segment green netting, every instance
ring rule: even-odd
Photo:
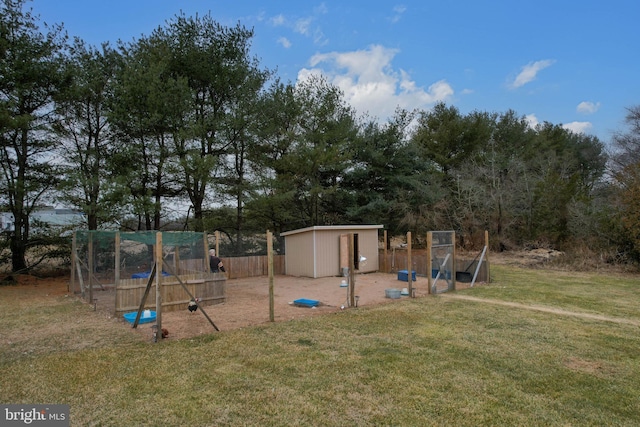
[[[82,230],[76,232],[76,241],[79,243],[84,242],[88,242],[90,237],[94,244],[101,244],[110,245],[115,239],[116,234],[120,234],[121,241],[133,241],[153,246],[156,242],[156,236],[159,231],[142,231],[130,232],[108,231]],[[181,246],[194,244],[203,241],[204,235],[198,232],[160,232],[162,235],[162,240],[163,246]]]
[[[209,269],[206,233],[199,232],[168,232],[146,231],[131,232],[78,230],[75,234],[75,243],[73,273],[82,280],[77,283],[91,283],[98,286],[100,290],[111,289],[115,284],[117,279],[138,278],[149,273],[156,262],[156,252],[157,234],[161,232],[162,242],[162,258],[173,270],[182,274],[191,274],[208,273]],[[74,287],[74,292],[79,291]]]

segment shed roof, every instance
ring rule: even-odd
[[[361,230],[380,229],[384,227],[383,225],[332,225],[330,226],[315,226],[283,232],[279,235],[284,236],[302,233],[312,231],[323,231],[346,230]]]

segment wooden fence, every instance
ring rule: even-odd
[[[268,276],[267,256],[251,256],[246,257],[221,258],[226,270],[226,275],[228,279],[232,279],[252,277]],[[384,251],[379,250],[379,272],[395,273],[399,270],[408,270],[407,265],[407,250],[387,251],[387,258],[385,263],[384,255]],[[427,277],[427,262],[425,251],[412,251],[412,258],[413,270],[420,276]],[[460,273],[469,273],[474,274],[479,261],[463,256],[457,256],[456,270]],[[285,255],[274,255],[274,275],[285,275]],[[487,263],[484,259],[478,273],[477,282],[485,282],[489,276]]]
[[[199,304],[204,306],[222,303],[225,299],[225,291],[226,277],[219,273],[198,273],[196,274],[182,274],[177,277],[170,275],[162,277],[162,310],[167,312],[186,309],[190,300],[189,296],[182,286],[184,284],[191,294],[200,299]],[[149,280],[145,278],[133,279],[122,279],[116,287],[115,310],[117,314],[138,310]],[[156,300],[156,288],[155,281],[150,288],[146,303],[144,308],[155,308]]]
[[[268,275],[268,261],[267,256],[249,256],[245,257],[231,257],[229,258],[221,257],[224,266],[226,271],[225,273],[228,279],[233,279]],[[285,255],[273,255],[273,266],[275,275],[285,275]]]

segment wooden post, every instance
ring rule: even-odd
[[[489,247],[489,234],[488,230],[485,230],[485,243],[486,251],[485,258],[487,283],[491,282],[490,274]]]
[[[182,273],[180,265],[180,258],[179,247],[180,246],[176,245],[173,250],[173,264],[175,275],[178,276]]]
[[[428,288],[428,294],[432,294],[432,290],[431,292],[433,282],[432,273],[432,233],[431,231],[427,233],[426,251],[427,261],[427,266]]]
[[[384,245],[383,252],[383,264],[384,272],[387,273],[389,272],[388,266],[387,253],[387,238],[388,240],[387,230],[384,230],[383,239],[383,247]]]
[[[219,257],[220,257],[219,246],[220,237],[220,233],[217,229],[215,232],[215,244],[216,256]]]
[[[456,286],[456,234],[454,230],[452,233],[452,273],[451,271],[452,276],[451,281],[452,279],[452,290],[454,290],[455,292]]]
[[[161,337],[162,323],[162,276],[163,265],[162,246],[162,232],[157,232],[156,235],[155,256],[156,272],[155,276],[156,288],[156,321],[157,329],[156,333]]]
[[[209,252],[208,235],[205,231],[203,234],[203,247],[204,251],[203,262],[203,272],[210,272],[209,256]]]
[[[72,241],[71,264],[70,280],[70,284],[68,288],[68,292],[75,292],[75,273],[77,252],[77,241],[76,243],[77,229],[73,235]]]
[[[355,304],[355,277],[354,242],[354,234],[350,232],[348,241],[349,263],[349,306],[354,308]]]
[[[119,287],[120,278],[121,270],[120,272],[121,256],[121,251],[120,253],[121,245],[121,238],[120,233],[118,230],[115,234],[114,243],[115,259],[114,264],[115,262],[115,270],[114,285],[117,290]]]
[[[273,257],[273,237],[271,232],[267,230],[267,259],[268,265],[269,287],[269,311],[270,315],[269,318],[271,322],[275,322],[274,307],[274,280]]]
[[[407,253],[408,275],[408,288],[409,296],[413,298],[413,294],[412,265],[412,236],[410,230],[407,234]]]
[[[94,269],[93,262],[94,257],[93,248],[93,233],[90,231],[88,231],[88,256],[89,254],[88,261],[88,276],[89,298],[89,302],[93,304],[93,267]]]

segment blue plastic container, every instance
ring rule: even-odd
[[[156,321],[156,311],[146,310],[141,313],[141,316],[138,323],[140,324],[149,323]],[[125,313],[123,316],[126,321],[132,324],[134,323],[137,315],[137,311],[133,312]]]
[[[398,280],[408,282],[408,270],[399,270],[397,276]],[[412,281],[416,281],[416,272],[414,271],[412,271]]]

